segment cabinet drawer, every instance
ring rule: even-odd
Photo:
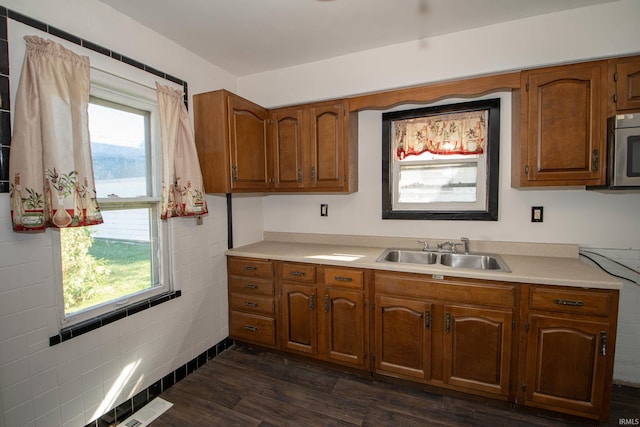
[[[537,287],[530,287],[529,307],[533,309],[580,314],[604,316],[609,315],[610,309],[611,297],[609,293],[584,290],[562,290]]]
[[[300,282],[313,283],[315,282],[316,268],[314,265],[310,265],[289,263],[283,263],[281,269],[281,278],[290,281],[296,281]]]
[[[274,299],[261,297],[236,294],[231,293],[230,298],[231,310],[236,310],[260,314],[271,315],[275,315],[275,306]]]
[[[230,292],[249,295],[270,296],[274,296],[274,284],[272,280],[242,277],[235,277],[231,276],[229,280]]]
[[[230,317],[230,334],[232,338],[267,345],[275,345],[276,341],[275,328],[275,319],[271,317],[237,312],[231,310]]]
[[[361,289],[363,288],[363,271],[359,270],[335,268],[325,268],[324,283],[328,285]]]
[[[230,257],[228,264],[228,269],[230,274],[245,276],[266,277],[270,278],[273,277],[273,266],[272,261],[264,260]]]

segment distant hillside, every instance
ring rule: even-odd
[[[126,178],[146,176],[146,169],[145,152],[144,148],[134,148],[96,142],[92,142],[91,145],[94,169],[94,175],[96,180],[104,180],[118,178]]]

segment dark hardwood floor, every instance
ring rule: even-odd
[[[154,422],[152,427],[171,426],[401,426],[527,426],[589,426],[598,425],[594,421],[565,417],[548,412],[515,410],[504,403],[488,402],[482,399],[452,397],[426,392],[418,386],[357,374],[272,352],[235,345],[159,396],[175,405]],[[640,418],[640,389],[615,386],[610,421],[599,425],[618,426],[620,418],[631,419]]]

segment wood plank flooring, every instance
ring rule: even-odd
[[[153,427],[218,426],[427,426],[479,426],[542,427],[598,425],[592,421],[565,417],[546,412],[533,414],[528,411],[514,410],[504,403],[494,403],[472,398],[449,397],[426,392],[415,386],[355,374],[282,354],[235,345],[159,396],[175,405],[153,423]],[[640,389],[627,387],[615,387],[610,419],[606,426],[619,426],[619,418],[640,418]]]

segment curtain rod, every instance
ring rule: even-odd
[[[143,87],[156,91],[157,87],[153,87],[135,80],[125,77],[103,69],[90,65],[90,69],[92,69],[112,76],[121,79],[135,84],[139,86]],[[158,76],[159,79],[165,80],[167,80],[162,78]],[[181,89],[184,95],[184,91],[182,87]]]

